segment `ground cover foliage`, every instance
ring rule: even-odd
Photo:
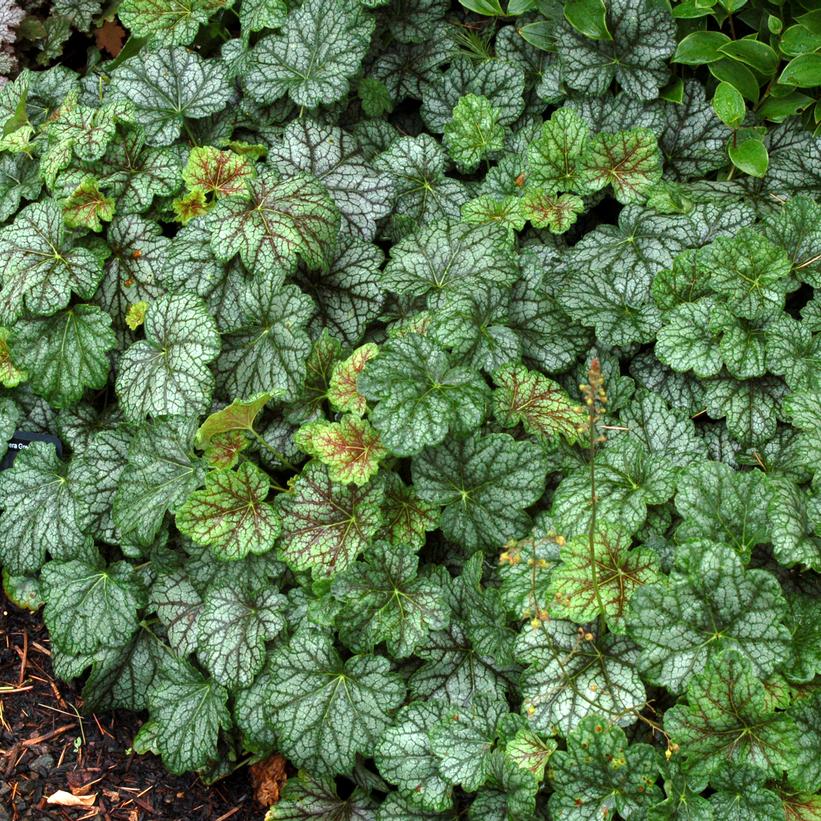
[[[821,477],[821,297],[821,145],[816,138],[819,16],[810,6],[614,0],[608,3],[381,0],[124,0],[117,6],[65,1],[53,4],[95,25],[117,18],[131,35],[116,59],[93,53],[84,69],[26,69],[0,89],[0,360],[2,441],[18,430],[55,434],[64,446],[34,441],[0,477],[0,559],[11,598],[44,611],[59,677],[83,679],[86,707],[148,711],[134,749],[156,752],[170,770],[216,779],[249,759],[280,751],[298,770],[270,818],[814,819],[821,817]]]

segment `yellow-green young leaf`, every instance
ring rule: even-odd
[[[382,522],[381,505],[384,494],[384,481],[377,479],[361,488],[352,485],[344,486],[331,481],[327,467],[317,462],[309,462],[294,482],[291,492],[277,496],[277,503],[282,516],[282,536],[279,543],[284,559],[296,570],[312,570],[314,577],[328,577],[344,570],[360,552],[366,549]]]
[[[12,360],[8,340],[11,332],[6,328],[0,327],[0,383],[6,388],[13,388],[26,380],[28,376],[26,372],[18,368]]]
[[[190,191],[199,190],[218,197],[244,193],[246,182],[254,177],[254,165],[245,158],[229,150],[220,150],[211,146],[195,146],[190,152],[187,163],[183,171],[183,179]]]
[[[468,94],[460,98],[453,110],[451,120],[444,126],[444,143],[457,168],[464,173],[469,173],[475,170],[483,159],[490,157],[503,148],[505,129],[499,122],[499,113],[485,96]]]
[[[648,548],[630,548],[631,537],[622,531],[604,526],[598,529],[593,537],[592,551],[588,536],[579,536],[570,540],[561,548],[560,563],[552,572],[549,591],[550,601],[548,608],[551,614],[559,618],[566,618],[581,624],[594,620],[601,614],[605,616],[609,628],[617,633],[624,632],[624,619],[632,594],[643,585],[661,581],[660,561],[656,552]]]
[[[522,198],[513,195],[504,197],[500,199],[489,195],[482,195],[471,200],[464,205],[461,210],[461,217],[463,222],[475,225],[498,224],[507,230],[510,237],[516,232],[523,228],[528,218],[525,214],[522,205]]]
[[[86,388],[103,388],[107,382],[110,367],[109,352],[116,347],[117,341],[111,326],[111,317],[96,306],[80,304],[48,317],[36,317],[16,323],[10,340],[13,359],[31,375],[30,383],[34,391],[45,398],[56,408],[70,407],[81,399]]]
[[[197,188],[184,195],[173,200],[171,204],[176,218],[181,224],[185,225],[192,220],[207,213],[214,203],[209,203],[204,189]]]
[[[177,528],[198,543],[209,546],[217,557],[224,560],[239,560],[251,553],[261,554],[271,550],[281,530],[279,515],[266,501],[270,485],[267,475],[248,461],[235,470],[210,471],[205,478],[205,488],[193,493],[176,513]]]
[[[392,715],[405,699],[405,686],[400,676],[392,672],[390,662],[382,656],[358,655],[343,661],[334,647],[329,634],[307,626],[298,631],[285,646],[279,648],[271,658],[270,707],[280,749],[294,764],[321,775],[352,772],[357,754],[370,758],[379,739],[392,723]]]
[[[775,713],[764,683],[758,678],[748,657],[733,648],[714,657],[703,672],[694,676],[687,689],[687,703],[674,706],[665,713],[664,725],[672,743],[678,744],[692,772],[696,774],[708,774],[723,768],[745,765],[757,767],[765,778],[780,778],[784,770],[790,768],[801,744],[801,737],[794,721],[781,711]]]
[[[566,232],[576,221],[577,216],[584,211],[584,204],[581,198],[572,194],[563,194],[558,196],[546,194],[543,189],[528,189],[522,199],[520,211],[524,218],[529,219],[535,228],[548,228],[553,234],[560,234]]]
[[[334,365],[327,394],[327,398],[333,407],[340,412],[360,415],[364,414],[367,407],[367,401],[357,390],[357,379],[367,363],[379,353],[379,347],[373,343],[366,343],[357,349],[345,360]]]
[[[424,545],[427,532],[435,529],[438,525],[441,510],[438,505],[420,499],[412,486],[407,486],[397,474],[390,472],[386,474],[386,487],[383,508],[384,519],[383,530],[384,535],[392,544],[405,545],[418,549]]]
[[[235,431],[252,432],[255,419],[260,412],[269,401],[274,398],[274,393],[264,392],[251,397],[247,400],[235,399],[226,407],[209,415],[197,431],[195,441],[198,448],[203,449],[208,446],[215,435]]]
[[[572,401],[561,386],[536,371],[531,371],[521,365],[509,364],[494,372],[494,380],[498,387],[493,391],[495,417],[504,428],[511,428],[521,423],[527,432],[534,435],[546,443],[553,443],[560,436],[573,443],[587,424],[587,415],[583,408]]]
[[[654,185],[661,180],[661,157],[655,136],[650,129],[634,129],[611,134],[600,134],[591,141],[580,162],[580,176],[586,189],[592,192],[611,184],[616,199],[624,204],[644,200]]]
[[[387,455],[387,451],[381,443],[379,435],[366,420],[351,415],[343,417],[339,422],[318,421],[302,427],[294,436],[295,445],[327,466],[331,481],[346,484],[364,485],[379,470],[379,462]]]
[[[109,222],[113,219],[115,211],[115,200],[107,196],[100,190],[98,181],[94,177],[88,176],[81,181],[71,194],[63,203],[63,213],[66,226],[70,228],[87,228],[95,232],[101,231],[103,227],[101,220]]]
[[[144,322],[149,303],[144,299],[129,306],[125,316],[125,323],[132,331],[136,331]]]
[[[226,469],[233,467],[238,462],[240,455],[249,445],[249,440],[242,430],[232,430],[222,433],[218,433],[212,436],[209,442],[205,447],[203,457],[209,467]]]
[[[539,784],[544,777],[545,769],[553,752],[557,749],[557,742],[551,738],[544,738],[540,735],[527,728],[522,728],[508,741],[505,747],[505,756],[519,767],[531,773]]]

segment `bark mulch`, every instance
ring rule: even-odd
[[[0,821],[43,821],[47,819],[100,819],[124,821],[261,821],[266,810],[256,802],[247,768],[209,787],[192,774],[178,777],[167,773],[159,759],[152,755],[137,755],[130,751],[130,743],[145,717],[121,711],[85,715],[79,690],[53,678],[48,637],[39,615],[20,610],[3,597],[0,601]],[[70,807],[45,803],[48,797],[61,790],[68,794],[64,800],[82,799],[88,806]]]

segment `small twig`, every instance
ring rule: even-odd
[[[21,659],[20,670],[18,678],[18,687],[22,687],[24,682],[28,656],[28,646],[29,646],[27,630],[23,630],[23,648],[21,654]]]
[[[215,819],[215,821],[225,821],[233,816],[239,812],[240,812],[241,808],[240,806],[237,806]]]
[[[29,747],[44,742],[71,730],[76,726],[72,724],[59,727],[49,732],[21,742],[23,747]]]

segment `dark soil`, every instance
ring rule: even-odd
[[[121,711],[85,715],[79,689],[53,679],[48,636],[40,616],[18,609],[3,598],[0,604],[0,821],[41,821],[45,819],[108,819],[122,821],[261,821],[266,810],[255,802],[247,768],[209,787],[192,774],[178,777],[168,774],[157,757],[129,752],[131,742],[145,716]],[[59,790],[75,795],[96,796],[91,806],[71,808],[46,804],[46,798]]]

